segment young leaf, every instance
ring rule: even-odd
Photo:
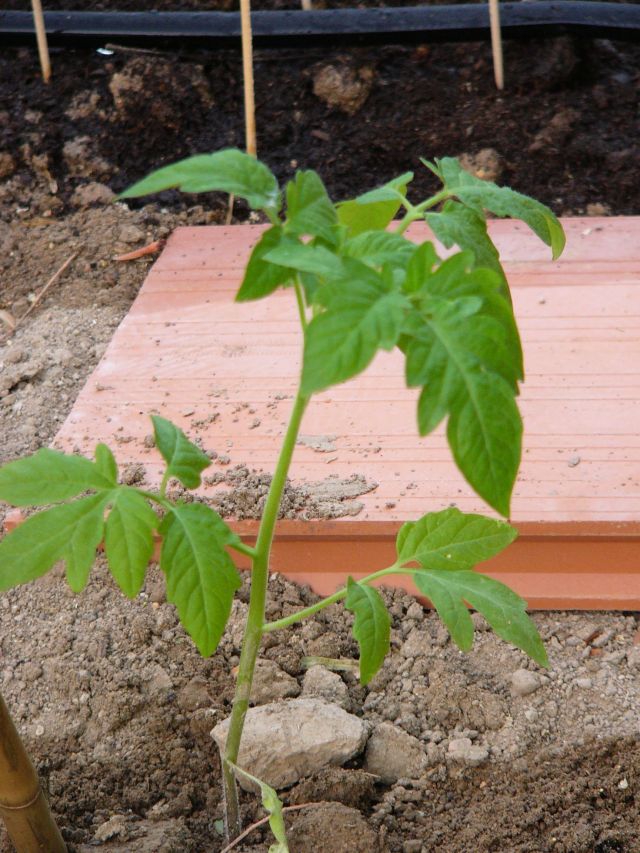
[[[495,183],[477,178],[464,170],[456,158],[444,158],[436,161],[436,172],[442,180],[446,190],[465,204],[479,212],[485,209],[500,217],[510,217],[524,221],[544,243],[551,247],[554,260],[561,254],[565,244],[565,236],[561,224],[549,208],[534,199],[506,187],[499,187]]]
[[[200,473],[212,463],[209,457],[194,444],[190,442],[182,431],[169,421],[154,414],[152,418],[156,446],[167,464],[167,476],[178,479],[185,487],[193,489],[198,487],[201,482]]]
[[[64,558],[68,560],[68,573],[69,583],[76,592],[83,588],[95,555],[95,551],[101,539],[104,526],[104,509],[109,497],[108,493],[102,493],[48,509],[30,517],[0,541],[0,590],[5,590],[19,584],[28,582],[43,575],[58,561]]]
[[[44,447],[32,455],[9,463],[0,468],[0,499],[15,506],[42,506],[72,498],[84,491],[109,489],[113,487],[113,480],[104,474],[96,464],[83,457],[67,454]]]
[[[458,646],[465,651],[471,648],[473,637],[473,625],[463,601],[467,602],[482,615],[501,638],[521,649],[541,666],[549,666],[546,651],[534,624],[526,613],[527,603],[505,585],[484,575],[470,571],[421,571],[414,574],[413,579],[418,589],[430,599]]]
[[[250,206],[256,209],[268,209],[277,211],[280,203],[278,187],[276,179],[267,166],[251,156],[237,149],[225,149],[215,153],[193,156],[155,171],[120,194],[120,198],[131,198],[150,194],[177,187],[184,192],[195,193],[214,191],[224,191],[246,199]]]
[[[269,815],[269,825],[277,843],[270,846],[268,853],[289,853],[283,814],[283,805],[276,792],[271,786],[239,767],[231,761],[226,762],[233,770],[253,783],[261,792],[262,805]]]
[[[362,195],[355,199],[337,204],[338,221],[346,227],[349,236],[354,237],[366,231],[379,230],[384,230],[394,217],[400,208],[402,203],[400,196],[406,193],[407,186],[413,178],[413,172],[408,172],[394,179],[378,189]]]
[[[507,523],[477,514],[462,513],[456,508],[448,508],[442,511],[429,513],[414,522],[407,522],[400,528],[396,543],[399,562],[403,565],[412,562],[418,562],[424,569],[445,570],[466,570],[498,554],[516,538],[517,530]]]
[[[322,181],[315,171],[310,170],[298,172],[293,180],[288,183],[286,190],[288,220],[286,228],[289,233],[299,236],[306,235],[317,236],[322,238],[331,244],[335,244],[338,221],[335,208],[329,197]]]
[[[347,241],[344,247],[344,253],[350,257],[360,260],[370,266],[381,267],[386,264],[405,268],[415,249],[415,245],[400,235],[384,231],[366,231]]]
[[[502,283],[501,294],[510,300],[508,285],[499,257],[499,253],[488,234],[485,218],[475,210],[460,203],[451,200],[446,202],[440,212],[426,212],[425,217],[434,234],[447,249],[456,246],[463,250],[472,252],[475,259],[475,266],[490,269],[498,274]]]
[[[282,226],[273,226],[263,233],[259,241],[253,250],[249,259],[241,286],[236,296],[236,301],[240,302],[263,298],[276,290],[279,286],[291,282],[294,274],[292,270],[284,266],[265,260],[265,255],[278,246],[284,237]]]
[[[431,279],[434,274],[434,267],[440,262],[433,243],[427,241],[419,245],[414,251],[407,265],[404,286],[405,292],[412,294],[420,290],[425,286],[425,282]],[[440,274],[446,262],[443,262],[438,268],[438,273]]]
[[[110,571],[121,589],[130,598],[134,598],[139,592],[144,581],[145,571],[153,552],[153,532],[159,525],[158,519],[146,500],[134,489],[124,486],[115,491],[111,509],[106,523],[105,536],[105,550]]]
[[[118,482],[118,467],[112,452],[107,445],[100,443],[96,446],[95,453],[95,462],[96,466],[102,475],[115,487]]]
[[[330,290],[322,290],[324,302],[329,310],[314,317],[306,330],[303,357],[302,392],[309,394],[347,380],[360,372],[370,363],[378,349],[392,349],[398,338],[407,304],[404,296],[391,288],[389,282],[369,267],[352,259],[345,259],[345,268],[349,277],[343,287],[336,283]],[[330,300],[325,299],[330,291]]]
[[[349,577],[347,583],[347,596],[345,602],[346,608],[355,614],[353,634],[360,647],[360,684],[367,685],[380,668],[390,648],[390,629],[391,621],[384,602],[376,589],[367,585],[361,585],[355,582]]]
[[[176,605],[182,623],[203,656],[209,656],[215,651],[228,620],[235,591],[240,587],[241,581],[231,559],[218,538],[218,527],[213,510],[202,504],[177,504],[164,518],[159,531],[164,538],[162,547],[160,564],[167,577],[167,599]]]
[[[264,255],[264,260],[299,271],[333,279],[343,277],[345,273],[341,258],[323,246],[312,243],[303,243],[297,239],[284,237],[279,244]]]

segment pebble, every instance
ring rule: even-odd
[[[540,688],[541,684],[539,676],[535,673],[529,670],[523,669],[519,669],[514,672],[511,677],[511,691],[512,695],[523,697],[532,694]]]
[[[574,682],[575,686],[584,689],[589,689],[593,687],[593,682],[591,678],[585,677],[576,678]]]
[[[339,675],[320,665],[316,665],[311,667],[305,674],[303,681],[303,696],[317,696],[343,707],[349,706],[349,699],[347,686]]]
[[[488,749],[483,746],[473,744],[470,738],[466,737],[451,739],[448,748],[448,755],[452,760],[467,764],[471,766],[478,766],[483,763],[488,759],[489,755]]]
[[[380,723],[374,730],[369,739],[365,755],[364,769],[380,778],[383,782],[392,783],[401,778],[419,778],[426,766],[427,760],[424,748],[418,739],[390,723]]]

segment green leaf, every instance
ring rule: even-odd
[[[329,289],[321,289],[327,310],[313,318],[306,330],[304,348],[302,380],[302,393],[309,394],[347,380],[362,371],[370,363],[378,349],[392,349],[398,338],[407,304],[404,296],[391,288],[389,281],[367,266],[352,259],[345,259],[345,266],[348,276],[348,286],[337,283]]]
[[[97,468],[104,477],[110,482],[113,487],[117,486],[118,480],[118,466],[113,454],[107,445],[100,443],[96,446],[95,453],[95,463]]]
[[[281,285],[291,282],[294,274],[292,270],[284,266],[265,260],[265,255],[278,246],[283,239],[283,231],[281,226],[273,226],[264,232],[252,252],[247,265],[241,286],[236,296],[236,301],[240,302],[263,298],[273,292]]]
[[[407,264],[404,286],[405,292],[412,294],[418,291],[424,287],[427,280],[432,279],[434,267],[440,262],[433,243],[427,241],[416,247]],[[438,270],[441,270],[444,265],[442,263]]]
[[[326,247],[312,243],[303,243],[297,239],[284,237],[279,244],[264,255],[264,260],[302,272],[314,274],[322,277],[335,278],[344,276],[344,270],[341,258]]]
[[[5,590],[19,584],[28,582],[43,575],[59,560],[66,559],[68,579],[73,591],[81,591],[85,584],[104,530],[104,510],[110,495],[102,493],[48,509],[30,517],[0,541],[0,590]]]
[[[561,224],[549,208],[532,198],[506,187],[499,187],[495,183],[478,178],[465,171],[456,158],[445,158],[436,161],[436,171],[447,190],[465,204],[481,213],[484,208],[499,217],[510,217],[524,221],[544,243],[551,247],[553,259],[559,257],[565,245],[565,236]]]
[[[300,236],[304,235],[319,236],[331,244],[335,244],[338,221],[335,208],[329,197],[322,181],[315,171],[298,171],[294,179],[287,184],[286,192],[288,221],[286,227],[289,233]]]
[[[405,195],[407,186],[413,178],[413,172],[408,172],[396,178],[379,188],[356,198],[337,204],[338,221],[346,227],[350,238],[366,231],[379,230],[384,230],[395,216],[402,204],[401,196]]]
[[[227,759],[227,764],[233,769],[235,773],[245,777],[259,789],[261,794],[262,805],[269,815],[269,825],[277,843],[269,846],[269,853],[289,853],[286,831],[283,814],[283,805],[275,790],[269,785]]]
[[[449,631],[455,643],[463,650],[470,650],[473,639],[473,625],[465,605],[464,600],[482,614],[498,636],[522,650],[541,666],[549,666],[546,651],[534,624],[526,613],[527,603],[505,585],[484,575],[470,571],[435,571],[414,572],[413,578],[418,589],[430,599]]]
[[[412,562],[417,562],[424,568],[442,570],[466,570],[498,554],[516,538],[517,530],[507,523],[477,514],[463,513],[456,508],[448,508],[442,511],[429,513],[414,522],[407,522],[400,528],[396,543],[399,562],[403,565]]]
[[[393,266],[399,266],[404,268],[415,250],[415,245],[400,235],[384,231],[366,231],[347,241],[344,247],[344,253],[349,256],[360,260],[368,265],[375,267],[381,267],[386,264]]]
[[[485,218],[475,210],[455,201],[447,201],[440,212],[427,212],[425,217],[434,234],[446,248],[450,248],[455,245],[466,251],[471,251],[475,259],[475,266],[490,269],[498,274],[502,282],[501,294],[510,300],[509,290],[507,280],[500,262],[499,253],[488,234]]]
[[[42,506],[75,497],[84,491],[110,489],[113,485],[111,478],[104,475],[97,465],[84,457],[67,454],[44,447],[32,455],[9,463],[0,468],[0,500],[16,506]]]
[[[167,577],[167,599],[176,605],[182,623],[203,656],[210,656],[216,649],[229,617],[234,594],[241,584],[240,578],[230,558],[218,537],[218,525],[213,510],[200,503],[176,505],[164,518],[159,531],[164,538],[162,547],[160,564]]]
[[[143,584],[147,566],[152,556],[154,547],[153,532],[159,525],[158,518],[142,495],[134,489],[124,486],[115,492],[105,531],[105,550],[110,571],[124,594],[133,599],[139,592]]]
[[[366,685],[375,675],[381,667],[390,647],[390,629],[391,621],[384,602],[376,589],[367,585],[355,583],[349,576],[347,583],[347,596],[345,602],[346,608],[355,614],[353,634],[360,647],[360,683]]]
[[[237,149],[226,149],[215,153],[198,155],[190,157],[155,171],[120,194],[120,198],[130,198],[156,193],[167,189],[178,188],[184,192],[195,193],[214,191],[223,191],[246,199],[250,206],[256,209],[278,210],[280,203],[278,187],[276,179],[267,166],[251,156]]]
[[[157,415],[152,415],[156,446],[167,464],[167,475],[177,479],[186,487],[191,489],[199,487],[201,481],[200,473],[212,463],[209,457],[194,444],[190,442],[182,431],[169,421]]]

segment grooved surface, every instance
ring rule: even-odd
[[[550,262],[549,251],[523,224],[493,220],[489,228],[503,258],[523,339],[526,376],[521,398],[525,429],[523,460],[512,504],[512,519],[522,538],[490,567],[537,606],[640,607],[640,218],[565,219],[569,245],[560,261]],[[98,440],[111,444],[120,463],[142,462],[150,483],[159,482],[159,457],[142,443],[151,430],[147,414],[154,411],[175,421],[191,436],[201,436],[205,448],[230,456],[230,464],[272,471],[299,371],[301,338],[292,291],[280,292],[261,302],[237,304],[232,301],[250,250],[262,226],[244,226],[181,228],[174,233],[56,438],[56,446],[91,453]],[[454,503],[462,510],[487,512],[452,463],[442,427],[426,438],[417,438],[415,422],[417,391],[404,388],[402,355],[383,353],[364,375],[314,398],[306,415],[291,473],[293,481],[316,481],[359,474],[379,487],[358,498],[364,506],[355,518],[281,525],[275,566],[330,592],[339,582],[330,570],[370,570],[388,564],[394,533],[401,522]],[[348,556],[335,544],[345,537],[352,545]],[[408,235],[424,239],[428,229],[418,225]],[[243,521],[239,528],[251,536],[256,524]],[[228,470],[216,462],[211,471]],[[204,487],[207,495],[220,486]]]

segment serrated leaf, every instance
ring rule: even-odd
[[[402,201],[399,195],[404,195],[408,185],[413,178],[413,172],[408,172],[389,182],[382,187],[360,196],[355,199],[342,202],[337,205],[338,221],[346,227],[349,236],[354,237],[366,231],[379,230],[384,230],[389,224],[401,207]]]
[[[447,201],[440,212],[426,212],[425,217],[435,236],[447,249],[456,246],[463,250],[472,252],[475,260],[475,266],[490,269],[498,274],[502,283],[501,293],[510,300],[509,290],[507,280],[500,262],[499,253],[488,234],[486,219],[475,210],[455,201]]]
[[[412,577],[418,589],[430,599],[450,632],[453,640],[463,650],[470,650],[473,639],[473,625],[464,602],[468,602],[472,607],[482,614],[498,636],[522,650],[541,666],[549,666],[546,651],[534,624],[526,612],[527,603],[504,584],[479,573],[464,571],[418,571]]]
[[[375,267],[381,267],[385,265],[405,267],[415,248],[414,244],[410,242],[400,235],[384,231],[366,231],[347,241],[344,247],[344,253],[350,257],[360,260],[368,265]]]
[[[266,209],[275,210],[279,209],[279,193],[276,179],[267,166],[251,156],[237,149],[227,149],[214,153],[193,156],[155,171],[120,194],[120,198],[129,198],[142,196],[177,187],[184,192],[195,193],[214,191],[223,191],[246,199],[250,206],[256,209]]]
[[[286,188],[287,208],[287,223],[286,228],[289,233],[299,236],[305,235],[318,236],[330,243],[335,244],[338,221],[335,208],[328,195],[325,186],[316,171],[298,171],[293,180],[288,183]]]
[[[416,247],[407,264],[406,275],[404,285],[405,292],[410,293],[416,292],[424,287],[426,281],[432,277],[434,268],[439,263],[439,259],[434,246],[431,242],[427,241]],[[441,264],[441,268],[445,264]]]
[[[104,510],[109,497],[108,493],[101,493],[43,511],[30,517],[0,541],[0,590],[5,590],[19,584],[28,582],[42,576],[60,559],[67,559],[68,580],[74,591],[80,591],[85,585],[104,527]]]
[[[379,349],[392,349],[398,338],[407,305],[405,297],[391,287],[387,280],[370,268],[352,259],[344,259],[348,276],[348,286],[342,287],[337,283],[330,290],[322,289],[327,310],[313,318],[306,330],[303,356],[302,393],[310,394],[351,378],[366,368]],[[332,297],[327,300],[329,291]]]
[[[462,168],[458,160],[454,158],[444,158],[436,161],[437,170],[447,190],[465,204],[479,212],[485,209],[497,216],[519,219],[526,223],[543,242],[551,247],[553,259],[559,257],[565,245],[565,236],[561,224],[549,208],[532,198],[506,187],[499,187],[495,183],[477,178]]]
[[[235,591],[241,586],[240,577],[218,537],[215,513],[202,503],[176,505],[164,518],[160,529],[163,539],[160,564],[167,577],[167,599],[176,605],[182,623],[203,656],[210,656],[216,649],[228,620]]]
[[[153,532],[159,525],[158,518],[142,495],[132,488],[124,486],[114,492],[111,509],[106,523],[105,534],[105,550],[110,571],[124,594],[133,599],[139,592],[143,584],[146,570],[153,553],[154,543]]]
[[[253,250],[249,259],[241,286],[236,296],[237,302],[259,299],[269,295],[281,285],[291,282],[294,274],[292,270],[284,266],[265,260],[265,256],[280,244],[284,236],[281,226],[273,226],[263,233],[259,241]]]
[[[0,499],[14,506],[42,506],[72,498],[84,491],[110,489],[114,483],[100,471],[96,464],[83,457],[67,454],[48,448],[42,448],[32,455],[9,463],[0,468]]]
[[[507,523],[477,514],[463,513],[456,508],[448,508],[442,511],[429,513],[414,522],[407,522],[401,527],[397,537],[396,546],[400,565],[416,561],[425,569],[452,570],[471,569],[479,563],[487,560],[504,550],[517,536],[517,530]]]
[[[289,237],[284,237],[279,244],[264,255],[264,260],[274,263],[302,272],[330,278],[335,278],[344,276],[344,270],[341,258],[333,252],[324,246],[313,243],[303,243],[297,239]]]
[[[201,482],[201,472],[212,463],[209,457],[193,443],[188,440],[183,431],[166,419],[156,415],[152,415],[152,420],[154,427],[155,444],[167,464],[167,470],[168,476],[178,479],[185,487],[192,489],[198,487]]]
[[[390,629],[391,621],[384,602],[376,589],[367,585],[355,583],[349,576],[347,584],[346,608],[355,614],[353,634],[360,647],[360,680],[363,685],[367,685],[381,667],[390,647]]]
[[[100,473],[110,482],[112,486],[116,486],[118,481],[118,466],[113,454],[107,445],[100,443],[96,446],[95,453],[95,464]]]

